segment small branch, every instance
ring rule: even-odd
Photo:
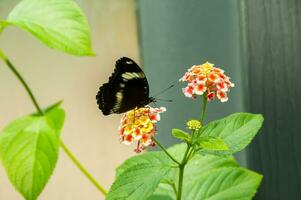
[[[71,152],[65,145],[62,140],[60,144],[64,151],[73,162],[78,168],[92,183],[104,196],[105,194],[106,196],[107,192],[96,180],[83,166],[76,158]]]
[[[191,147],[190,150],[187,155],[185,162],[186,164],[193,155],[194,151]]]
[[[168,152],[160,143],[154,136],[153,138],[154,142],[166,153],[166,155],[176,163],[179,165],[180,165],[180,163],[168,153]]]
[[[184,156],[180,165],[185,165],[186,163],[186,159],[187,155],[190,150],[190,147],[187,143],[187,146]]]
[[[23,85],[31,99],[31,100],[36,108],[36,109],[40,115],[42,115],[44,114],[42,110],[38,104],[31,90],[26,82],[19,72],[18,72],[14,66],[10,61],[4,54],[1,50],[0,52],[0,57],[6,64],[9,68],[11,70],[21,83]]]

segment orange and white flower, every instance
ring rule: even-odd
[[[216,67],[211,63],[207,62],[201,65],[194,65],[190,68],[187,71],[184,75],[179,81],[188,82],[187,87],[183,88],[183,92],[185,96],[191,98],[195,99],[199,95],[206,95],[208,101],[212,101],[217,97],[221,102],[225,102],[229,99],[227,94],[230,90],[230,89],[234,87],[234,83],[231,82],[229,77],[224,74],[224,70]]]
[[[165,112],[166,108],[163,107],[159,108],[153,108],[149,106],[140,108],[134,109],[127,112],[123,115],[121,120],[121,124],[119,128],[119,132],[121,141],[121,143],[128,145],[132,144],[135,141],[137,141],[137,148],[134,150],[138,153],[145,149],[148,145],[155,146],[153,139],[156,133],[156,124],[160,119],[160,113]]]

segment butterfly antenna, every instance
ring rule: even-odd
[[[173,102],[173,100],[164,99],[160,99],[156,98],[156,100],[168,102]]]
[[[158,93],[152,97],[157,97],[158,95],[162,94],[168,90],[175,86],[175,84],[173,84],[171,85]],[[156,98],[156,99],[157,99],[158,98]]]

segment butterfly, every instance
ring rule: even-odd
[[[138,65],[131,59],[126,57],[122,57],[116,61],[115,67],[114,71],[109,79],[108,83],[103,84],[100,88],[96,96],[97,103],[99,108],[105,116],[114,113],[123,113],[133,109],[143,107],[156,100],[152,97],[149,97],[149,86],[148,82],[144,73]]]

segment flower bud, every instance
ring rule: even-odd
[[[202,126],[201,122],[199,120],[194,119],[187,121],[187,122],[186,124],[188,129],[191,130],[195,131],[199,130]]]

